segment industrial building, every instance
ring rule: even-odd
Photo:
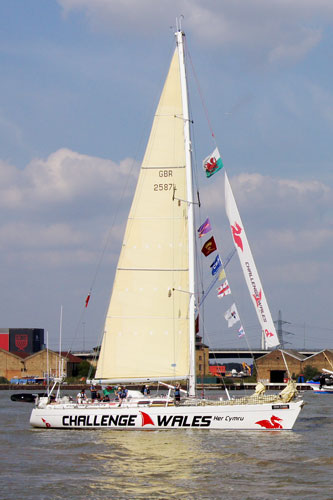
[[[0,377],[4,377],[9,381],[15,382],[14,378],[18,380],[35,378],[40,379],[45,379],[48,371],[50,377],[55,377],[59,375],[59,371],[63,371],[65,377],[73,377],[77,375],[78,371],[78,366],[83,360],[75,356],[71,353],[63,352],[60,353],[44,349],[30,355],[24,352],[20,352],[12,353],[0,348]]]
[[[31,354],[41,351],[44,347],[44,329],[38,328],[0,328],[0,348],[6,351],[16,354],[22,353]]]

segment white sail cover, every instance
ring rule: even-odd
[[[186,180],[184,138],[184,127],[178,54],[176,48],[155,115],[149,140],[141,168],[135,194],[129,215],[107,315],[104,334],[95,379],[126,382],[142,380],[172,380],[189,378],[189,294],[184,292],[189,290],[188,273],[189,264],[188,250],[187,205],[172,199],[175,185],[177,198],[186,200]]]
[[[232,235],[234,242],[249,291],[264,335],[266,348],[279,345],[279,341],[263,289],[255,264],[245,232],[231,188],[226,172],[225,173],[225,196],[226,212],[230,223]]]

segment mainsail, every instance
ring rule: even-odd
[[[266,348],[279,345],[279,341],[263,289],[258,273],[239,213],[226,172],[225,173],[225,198],[226,212],[230,223],[233,239],[241,264],[245,278],[264,336]]]
[[[188,200],[188,181],[186,177],[184,139],[184,115],[182,98],[179,53],[176,49],[172,59],[168,74],[155,115],[150,136],[141,168],[135,194],[129,215],[105,324],[105,330],[95,378],[99,380],[120,381],[126,382],[146,380],[172,380],[188,378],[190,373],[190,343],[189,339],[191,294],[185,292],[189,290],[189,268],[188,203],[181,203],[172,198]]]

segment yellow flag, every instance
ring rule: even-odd
[[[226,278],[226,274],[224,269],[219,273],[218,280],[221,280]]]

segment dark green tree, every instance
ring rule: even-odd
[[[304,377],[306,381],[309,380],[310,380],[315,376],[319,374],[320,374],[320,372],[317,368],[310,365],[309,365],[305,367],[304,372]]]
[[[88,377],[90,378],[94,377],[96,369],[87,361],[85,360],[81,362],[78,367],[78,375],[81,379],[82,377],[86,378]]]

